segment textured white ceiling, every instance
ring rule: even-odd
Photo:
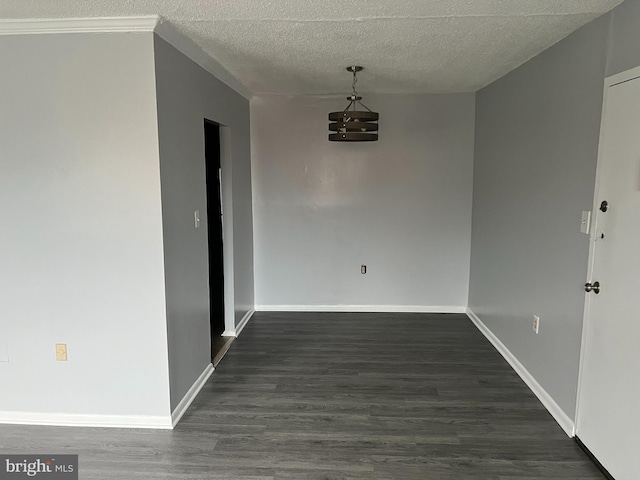
[[[350,74],[343,69],[348,65],[359,64],[367,69],[360,75],[359,89],[364,92],[393,93],[427,93],[476,91],[502,76],[585,24],[619,4],[621,0],[184,0],[0,0],[0,18],[47,18],[121,16],[158,13],[198,44],[205,52],[222,65],[253,93],[316,94],[336,94],[350,91]]]

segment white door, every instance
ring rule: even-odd
[[[600,282],[600,291],[597,295],[594,288],[587,296],[577,417],[577,435],[616,480],[636,480],[640,478],[640,206],[640,77],[640,68],[608,79],[606,87],[594,211],[595,225],[592,231],[592,242],[589,283]],[[600,208],[605,200],[608,206]]]

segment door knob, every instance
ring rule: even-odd
[[[586,283],[585,286],[585,291],[588,292],[592,292],[592,291],[596,294],[600,294],[600,283],[597,281],[592,284],[593,283]]]
[[[602,202],[601,201],[600,209],[603,213],[608,211],[609,205],[607,201],[606,200]]]

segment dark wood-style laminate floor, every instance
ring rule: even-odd
[[[592,480],[604,478],[573,441],[569,439],[515,373],[464,315],[299,313],[258,313],[233,345],[175,431],[13,426],[0,426],[0,453],[80,453],[80,479],[109,479],[366,480],[519,480],[523,479]]]

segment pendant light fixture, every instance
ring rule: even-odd
[[[344,110],[340,112],[333,112],[329,114],[329,130],[336,133],[329,133],[329,141],[344,142],[353,142],[374,141],[378,141],[378,124],[379,114],[372,111],[361,102],[362,97],[358,95],[356,89],[357,77],[357,73],[364,69],[360,66],[350,66],[345,69],[353,74],[352,89],[352,94],[346,99],[350,102]],[[358,104],[366,110],[357,109]]]

